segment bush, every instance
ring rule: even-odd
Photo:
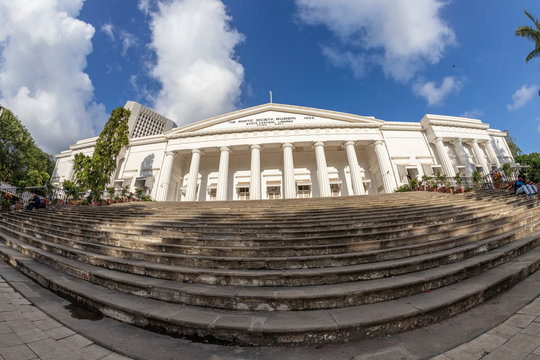
[[[401,186],[394,192],[408,192],[412,191],[410,186],[407,184]]]

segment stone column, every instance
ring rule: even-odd
[[[500,168],[501,166],[500,162],[493,147],[493,144],[491,140],[489,140],[485,145],[486,148],[488,152],[492,164],[496,165],[497,168]]]
[[[472,176],[472,174],[473,170],[467,154],[462,143],[461,138],[457,138],[453,140],[453,142],[457,151],[457,154],[461,163],[465,166],[466,170],[466,175],[468,176]]]
[[[260,154],[261,146],[257,144],[254,144],[250,146],[251,152],[251,166],[250,189],[250,199],[257,200],[261,199],[261,185],[260,181],[261,177],[260,162]]]
[[[65,180],[73,181],[73,177],[74,173],[73,169],[74,167],[74,162],[75,162],[74,158],[70,158],[68,161],[70,165],[68,172],[67,172]]]
[[[436,147],[436,149],[440,159],[444,174],[449,177],[455,177],[455,172],[452,163],[445,147],[441,138],[435,138],[433,141]]]
[[[484,175],[489,174],[490,170],[486,162],[486,160],[484,154],[481,150],[476,139],[472,139],[472,146],[475,157],[482,167]]]
[[[283,168],[284,170],[283,178],[284,198],[296,198],[296,185],[294,175],[294,167],[292,150],[293,146],[291,143],[283,143],[282,145],[284,160]]]
[[[363,184],[361,173],[356,154],[354,141],[348,141],[344,143],[344,145],[346,150],[349,167],[351,176],[353,191],[353,195],[365,195],[365,190]]]
[[[386,193],[392,193],[396,189],[396,185],[388,153],[384,144],[382,140],[376,140],[373,144],[378,162],[382,178],[384,189]]]
[[[319,197],[330,197],[331,193],[327,166],[324,149],[324,142],[319,142],[314,143],[313,145],[315,149],[316,160],[317,166],[317,176],[319,184]]]
[[[217,188],[216,195],[216,200],[227,200],[228,175],[229,159],[230,151],[230,147],[224,146],[220,148],[220,160],[219,167]]]
[[[167,201],[167,196],[173,164],[174,158],[174,152],[170,151],[166,151],[165,156],[162,167],[160,173],[160,183],[158,186],[158,190],[157,201]]]
[[[187,184],[185,200],[188,201],[196,201],[197,189],[198,175],[200,162],[201,150],[199,149],[192,149],[192,156],[188,178],[188,184]]]

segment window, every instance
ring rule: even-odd
[[[334,184],[330,184],[331,194],[334,197],[340,196],[341,184],[335,183]]]
[[[238,198],[240,200],[249,200],[250,195],[249,191],[249,187],[239,187],[237,188]]]
[[[299,198],[309,198],[311,194],[311,185],[297,185],[297,193]]]
[[[267,189],[267,194],[269,199],[280,199],[281,197],[281,190],[279,186],[268,186]]]

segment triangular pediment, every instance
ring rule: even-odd
[[[259,130],[267,128],[273,128],[301,126],[325,126],[349,124],[353,124],[371,126],[381,126],[384,122],[373,117],[369,117],[313,108],[270,103],[253,107],[236,111],[204,120],[171,130],[168,134],[195,133],[201,132],[222,131],[251,128],[255,130]]]

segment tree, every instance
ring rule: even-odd
[[[530,168],[522,169],[524,173],[526,173],[528,180],[535,182],[540,182],[540,153],[532,153],[528,154],[522,154],[516,157],[515,161],[524,166],[528,166]]]
[[[520,155],[522,154],[522,151],[517,145],[514,138],[511,136],[510,135],[508,130],[504,130],[507,134],[507,136],[505,138],[508,146],[514,159],[515,159]]]
[[[96,143],[92,157],[80,153],[75,156],[74,162],[75,182],[84,189],[90,190],[90,200],[100,198],[109,180],[117,165],[117,158],[121,149],[129,143],[128,134],[128,120],[130,115],[130,111],[122,107],[118,107],[111,112],[111,116],[106,123]]]
[[[47,154],[37,147],[28,130],[24,127],[20,121],[10,110],[0,107],[0,181],[8,183],[14,186],[22,188],[30,186],[41,186],[47,184],[54,168],[54,162],[51,156]]]
[[[526,15],[533,23],[535,27],[527,26],[521,26],[515,31],[515,35],[528,39],[534,42],[535,46],[533,50],[528,54],[526,58],[526,62],[528,62],[532,59],[536,57],[540,57],[540,22],[525,10],[524,11]]]

